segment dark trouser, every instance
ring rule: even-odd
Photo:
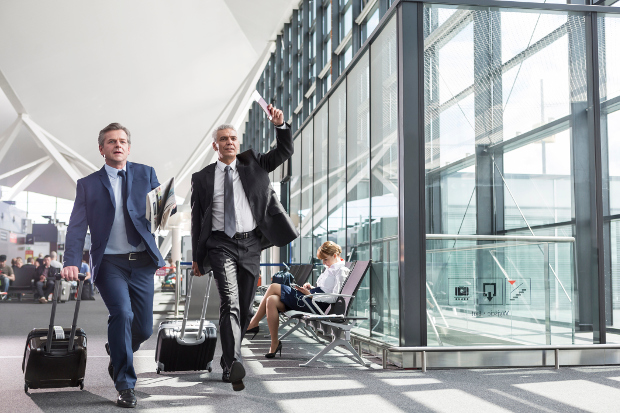
[[[9,278],[3,275],[0,275],[0,282],[2,283],[1,290],[3,292],[8,292],[10,280]]]
[[[95,282],[102,298],[109,312],[108,325],[108,339],[115,378],[115,386],[118,391],[135,387],[137,378],[133,365],[133,353],[139,349],[140,345],[151,336],[153,324],[153,297],[154,293],[153,276],[156,270],[156,265],[147,252],[139,253],[137,260],[129,260],[126,255],[104,255]]]
[[[261,245],[259,237],[253,234],[249,238],[237,240],[227,236],[222,232],[217,231],[212,233],[206,244],[209,258],[220,297],[220,335],[223,354],[221,363],[224,370],[229,370],[234,360],[241,362],[241,342],[252,316],[252,308],[259,272]]]
[[[38,281],[36,282],[36,286],[38,293],[40,297],[46,298],[54,291],[55,281],[51,279],[47,279],[47,285],[44,290],[45,281]]]

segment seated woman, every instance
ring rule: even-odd
[[[314,312],[306,305],[313,305],[311,299],[304,300],[302,296],[317,293],[339,293],[350,271],[344,266],[344,262],[340,257],[342,250],[340,246],[328,240],[317,251],[317,257],[322,260],[325,270],[318,279],[316,288],[307,283],[302,287],[296,286],[292,288],[288,286],[274,283],[269,286],[257,311],[249,324],[247,332],[257,334],[259,330],[258,323],[266,314],[271,340],[270,352],[265,354],[265,358],[273,358],[279,350],[281,356],[282,343],[278,340],[279,312],[294,310],[310,313]],[[315,297],[315,304],[324,312],[331,303],[336,301],[336,297]]]

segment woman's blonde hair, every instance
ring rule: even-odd
[[[325,259],[331,257],[336,253],[339,257],[342,252],[342,248],[337,244],[331,241],[326,241],[321,245],[317,251],[317,258],[321,259]]]

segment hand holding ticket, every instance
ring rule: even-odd
[[[258,91],[255,90],[252,94],[252,99],[259,104],[259,105],[263,110],[266,114],[269,120],[271,121],[272,119],[272,115],[270,109],[269,111],[269,106],[263,98]]]
[[[271,105],[267,104],[258,91],[254,91],[251,96],[254,101],[258,103],[265,113],[270,121],[275,125],[278,126],[282,125],[284,122],[283,112],[281,110],[277,109]]]

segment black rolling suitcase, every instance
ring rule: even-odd
[[[207,276],[209,277],[200,320],[196,321],[187,321],[191,297],[193,272],[190,276],[183,320],[162,321],[159,326],[155,358],[158,374],[162,371],[196,371],[203,370],[212,371],[212,362],[217,341],[217,329],[213,323],[205,320],[208,300],[212,278],[212,271]]]
[[[61,276],[57,274],[52,304],[50,324],[48,329],[34,329],[28,334],[22,366],[25,382],[24,389],[27,393],[29,389],[48,388],[77,387],[83,389],[87,355],[86,344],[86,335],[84,331],[76,326],[80,303],[80,298],[84,282],[85,274],[79,274],[79,291],[71,328],[63,328],[59,326],[54,326],[54,321],[58,296],[61,285],[60,281]]]

